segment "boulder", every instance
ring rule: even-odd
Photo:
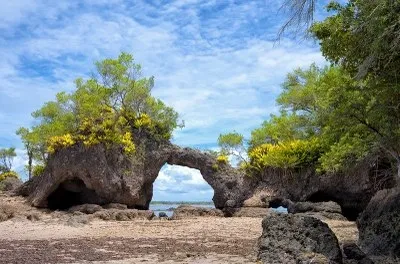
[[[342,256],[338,241],[336,237],[328,225],[313,217],[301,216],[290,214],[286,214],[270,213],[263,219],[262,224],[263,232],[258,243],[258,258],[263,263],[276,264],[319,263],[342,264]]]
[[[0,182],[0,191],[4,191],[8,192],[9,191],[13,191],[22,185],[24,183],[18,178],[12,177],[8,177],[6,178]]]
[[[132,156],[126,155],[120,146],[107,146],[100,144],[88,147],[80,144],[58,150],[55,154],[51,156],[43,174],[23,184],[16,192],[21,195],[27,196],[33,206],[64,210],[78,204],[96,204],[101,205],[116,203],[127,205],[129,208],[148,209],[153,193],[153,183],[158,176],[160,170],[164,164],[179,165],[199,169],[203,177],[214,190],[213,202],[217,208],[223,208],[227,200],[232,200],[240,206],[251,191],[251,180],[240,171],[234,169],[228,164],[217,164],[216,158],[207,153],[188,148],[181,148],[166,142],[157,142],[149,140],[144,145],[143,151]]]
[[[127,210],[111,209],[107,209],[109,210],[103,210],[95,212],[92,216],[95,218],[97,218],[108,221],[112,220],[117,221],[130,221],[136,219],[144,219],[151,220],[154,216],[154,212],[149,210],[125,209]]]
[[[342,245],[342,249],[344,261],[345,264],[374,264],[374,262],[369,258],[366,255],[355,243],[345,243]]]
[[[287,203],[288,205],[287,210],[288,208],[288,213],[293,213],[293,214],[297,213],[312,212],[325,212],[341,214],[342,212],[340,205],[334,202],[330,201],[328,202],[314,202],[316,203],[310,202],[305,202]]]
[[[212,208],[199,207],[186,205],[180,205],[175,209],[173,214],[172,219],[176,220],[178,219],[194,217],[223,217],[224,215],[222,211],[218,209]]]
[[[297,202],[295,203],[289,200],[285,200],[284,202],[288,209],[288,213],[299,214],[307,216],[311,216],[321,220],[325,220],[327,219],[344,221],[347,220],[342,214],[341,207],[336,203],[331,201],[327,202],[315,202],[317,203],[309,202]]]
[[[159,212],[158,217],[161,218],[166,218],[169,216],[164,212]]]
[[[76,212],[80,212],[86,214],[94,214],[95,212],[103,210],[103,209],[100,205],[94,204],[84,204],[80,205],[73,206],[67,210],[71,213]]]
[[[400,258],[400,187],[397,188],[382,190],[376,193],[376,195],[372,198],[364,212],[360,216],[357,221],[357,226],[359,230],[359,244],[362,250],[369,255],[374,255],[378,256],[383,255],[389,256],[395,258]]]

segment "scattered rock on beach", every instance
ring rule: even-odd
[[[223,217],[224,215],[222,211],[218,209],[212,208],[198,207],[186,205],[180,205],[175,209],[173,214],[172,219],[178,219],[192,217],[206,216],[209,217]]]
[[[153,218],[154,216],[154,212],[149,210],[125,209],[127,210],[111,209],[107,209],[109,210],[104,210],[98,211],[93,214],[93,217],[109,221],[109,220],[124,221],[129,221],[135,219],[145,219],[149,220]]]
[[[0,182],[0,191],[12,191],[16,189],[22,185],[24,183],[18,178],[12,177],[8,177],[6,178]]]
[[[104,210],[103,209],[100,205],[94,204],[83,204],[81,205],[77,205],[70,208],[69,209],[68,211],[72,213],[78,211],[87,214],[92,214],[98,211]]]
[[[258,253],[258,257],[263,263],[276,264],[319,263],[342,264],[342,256],[338,241],[336,237],[328,225],[317,219],[312,217],[289,214],[283,214],[271,213],[266,216],[262,222],[263,232],[258,244],[259,249]]]

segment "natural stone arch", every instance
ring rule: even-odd
[[[77,203],[96,203],[100,204],[113,203],[120,203],[125,204],[132,208],[148,209],[153,193],[153,185],[164,163],[198,169],[205,180],[214,190],[213,200],[216,208],[224,208],[227,201],[230,200],[230,206],[239,206],[248,194],[250,183],[244,175],[227,164],[220,164],[217,170],[215,166],[216,162],[214,157],[207,153],[188,148],[182,148],[171,144],[151,145],[138,157],[130,157],[124,154],[120,147],[106,147],[100,144],[89,148],[82,145],[76,145],[69,148],[59,150],[49,161],[45,172],[41,175],[24,184],[18,191],[21,195],[26,195],[34,206],[45,207],[59,203],[55,201],[48,201],[60,197],[69,198],[62,195],[71,195],[71,199],[76,199]]]

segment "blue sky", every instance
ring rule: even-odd
[[[30,125],[32,121],[30,113],[49,100],[59,91],[72,91],[74,87],[73,80],[78,77],[88,77],[94,68],[92,62],[109,57],[115,57],[122,51],[132,53],[138,63],[142,64],[145,77],[155,75],[155,86],[153,94],[175,108],[185,122],[185,128],[174,133],[174,144],[201,148],[216,148],[216,140],[219,134],[234,130],[249,136],[251,131],[278,110],[275,99],[286,74],[297,67],[305,67],[312,63],[323,64],[324,60],[316,43],[311,40],[301,41],[283,38],[279,43],[274,42],[278,30],[285,18],[278,10],[282,1],[184,0],[165,1],[81,0],[14,0],[1,3],[0,16],[0,147],[16,146],[18,154],[14,168],[22,174],[25,160],[23,147],[15,132],[18,127]],[[166,166],[155,184],[155,200],[211,200],[212,191],[198,171],[176,166]],[[325,16],[319,9],[317,17]],[[322,5],[328,1],[319,1]]]

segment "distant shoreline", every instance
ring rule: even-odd
[[[211,205],[215,204],[211,201],[151,201],[150,205],[151,204],[155,205],[158,204],[185,204],[202,205]]]

